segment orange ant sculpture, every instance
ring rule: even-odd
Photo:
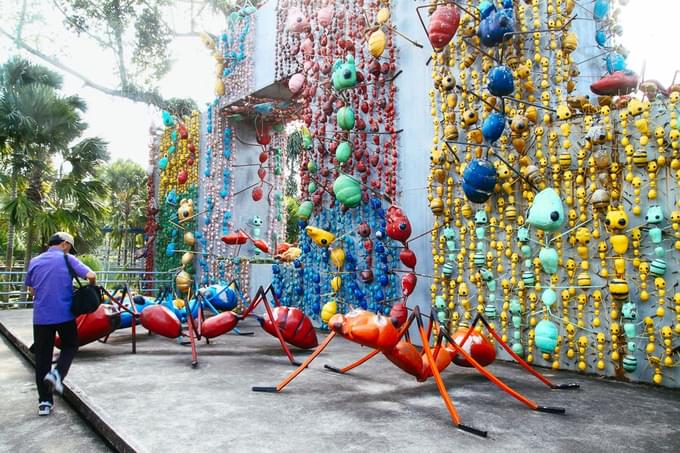
[[[528,371],[552,389],[577,389],[579,384],[554,384],[535,370],[511,349],[481,315],[477,315],[470,328],[459,338],[454,339],[449,335],[444,326],[439,325],[437,340],[433,349],[428,342],[437,318],[433,312],[426,331],[418,305],[400,328],[397,320],[367,311],[356,309],[344,315],[336,314],[328,321],[328,326],[331,331],[327,337],[301,365],[275,387],[253,387],[252,390],[258,392],[280,392],[308,366],[325,349],[335,336],[339,335],[351,341],[375,350],[355,362],[341,369],[325,365],[326,370],[344,374],[366,362],[381,352],[392,362],[404,371],[416,377],[420,383],[433,376],[454,425],[461,430],[483,437],[487,437],[487,432],[463,424],[448,394],[440,374],[451,362],[464,366],[471,366],[503,390],[533,410],[549,413],[564,414],[565,408],[540,406],[535,402],[508,386],[484,367],[495,359],[495,350],[491,355],[474,351],[480,342],[488,342],[485,337],[474,330],[476,324],[481,321],[489,332],[504,349]],[[423,347],[421,352],[413,345],[408,336],[408,330],[415,319]]]

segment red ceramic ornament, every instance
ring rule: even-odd
[[[271,138],[269,129],[268,125],[263,124],[256,127],[256,139],[258,144],[266,146],[271,142]]]
[[[625,95],[630,93],[636,89],[638,82],[638,78],[635,73],[623,71],[618,71],[605,76],[590,86],[592,92],[597,95],[604,96]]]
[[[428,37],[433,47],[437,50],[443,49],[451,40],[457,31],[460,21],[460,14],[456,6],[450,5],[439,5],[431,17],[428,29]]]
[[[186,170],[182,170],[178,173],[177,180],[179,184],[185,184],[188,178],[188,174]]]
[[[366,283],[370,283],[373,281],[374,277],[373,273],[371,269],[365,269],[360,272],[360,276],[363,282]]]
[[[258,176],[261,179],[259,180],[264,180],[264,177],[265,179],[267,173],[265,169],[261,167],[260,167],[257,172]]]
[[[386,232],[389,237],[400,242],[405,243],[411,234],[411,226],[408,218],[401,209],[395,206],[391,206],[387,211],[386,220],[387,223]]]
[[[393,305],[390,311],[390,317],[393,323],[397,327],[403,325],[406,321],[408,317],[408,313],[406,305],[404,302]]]
[[[402,293],[403,297],[407,297],[412,294],[417,282],[417,278],[415,273],[408,273],[403,276],[401,281]]]
[[[259,156],[259,159],[260,163],[263,163],[267,161],[268,159],[268,154],[265,152],[261,152]]]
[[[244,232],[239,230],[239,231],[231,233],[227,235],[221,237],[221,239],[225,244],[230,245],[242,245],[246,243],[248,239],[248,237]]]
[[[417,260],[415,253],[411,250],[407,248],[401,250],[400,255],[400,260],[405,266],[413,269],[416,266]]]
[[[261,200],[263,196],[263,190],[261,186],[258,186],[253,189],[251,194],[253,201],[257,202]]]
[[[257,239],[259,240],[253,240],[253,245],[263,252],[267,254],[269,254],[269,248],[268,244],[265,241]]]
[[[472,329],[468,338],[463,344],[462,342],[464,337],[470,329],[461,327],[452,335],[453,339],[457,344],[461,345],[463,350],[467,352],[475,361],[479,362],[482,366],[486,366],[492,363],[496,357],[496,351],[494,347],[485,336],[473,329]],[[467,367],[473,367],[470,363],[453,349],[449,345],[447,347],[454,357],[453,362],[460,366]]]

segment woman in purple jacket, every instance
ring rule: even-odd
[[[53,392],[63,393],[62,381],[66,376],[77,351],[78,345],[76,322],[70,310],[73,294],[72,277],[64,259],[65,255],[78,277],[88,279],[91,285],[96,283],[96,274],[71,254],[75,253],[73,235],[63,232],[57,232],[48,241],[49,250],[31,260],[25,279],[25,283],[34,299],[33,322],[36,380],[39,397],[38,415],[49,415],[53,406]],[[61,352],[55,368],[51,367],[55,336],[58,331],[61,342]]]

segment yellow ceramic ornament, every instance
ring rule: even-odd
[[[368,41],[369,51],[373,57],[378,58],[382,55],[385,49],[386,39],[385,33],[382,30],[378,29],[371,34]]]
[[[328,323],[332,316],[336,314],[337,310],[337,304],[335,300],[331,300],[325,304],[322,308],[321,314],[321,318],[324,323]]]
[[[335,239],[335,235],[325,230],[316,227],[310,226],[306,226],[305,230],[309,237],[313,240],[315,244],[319,246],[326,247],[330,245]]]
[[[334,248],[331,252],[330,257],[331,261],[335,267],[339,270],[343,267],[345,260],[345,253],[343,249],[341,248]]]

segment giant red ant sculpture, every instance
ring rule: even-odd
[[[528,371],[552,389],[577,389],[579,384],[554,384],[535,370],[515,353],[511,349],[481,315],[477,315],[472,325],[462,338],[454,340],[448,333],[444,326],[439,325],[437,339],[433,349],[430,345],[430,337],[437,318],[433,312],[426,332],[418,305],[404,324],[399,327],[397,319],[389,318],[363,310],[353,310],[345,315],[336,314],[327,323],[331,332],[312,354],[294,371],[275,387],[252,387],[253,392],[280,392],[307,367],[329,344],[335,336],[339,335],[351,341],[375,350],[351,364],[341,369],[325,365],[326,369],[343,374],[361,365],[381,352],[398,367],[415,377],[420,383],[433,376],[454,424],[457,428],[486,438],[487,432],[462,424],[459,416],[448,394],[440,374],[451,362],[464,366],[471,366],[503,390],[533,410],[550,413],[565,414],[564,408],[540,406],[535,402],[508,386],[484,367],[495,359],[495,352],[490,344],[486,348],[481,344],[489,341],[473,329],[480,320],[498,343]],[[423,347],[420,353],[408,337],[408,330],[415,319]],[[488,354],[489,348],[493,351],[493,355]]]
[[[141,313],[140,318],[142,325],[152,332],[171,338],[177,338],[181,336],[188,336],[191,344],[192,352],[192,366],[196,367],[198,363],[197,348],[197,341],[204,337],[208,340],[231,331],[236,327],[239,322],[251,315],[253,311],[260,303],[264,304],[266,313],[265,317],[255,315],[263,329],[270,334],[277,337],[290,362],[294,365],[298,365],[286,343],[305,349],[311,349],[318,345],[316,333],[309,318],[297,308],[281,306],[271,285],[266,289],[260,286],[254,298],[242,314],[237,314],[231,311],[226,311],[205,319],[203,311],[206,306],[210,309],[210,304],[199,291],[195,299],[199,305],[196,318],[194,317],[189,303],[185,304],[187,316],[187,333],[183,333],[181,322],[173,312],[163,305],[158,305],[148,308]],[[272,294],[276,307],[272,309],[267,298],[267,293]],[[240,291],[236,286],[236,293],[241,299]]]

